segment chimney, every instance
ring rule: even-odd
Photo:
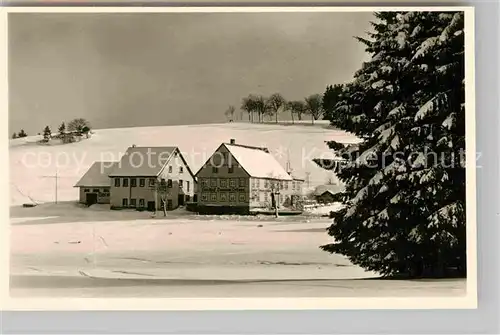
[[[236,144],[235,139],[230,139],[230,144],[235,144],[235,142]]]
[[[132,148],[135,148],[137,146],[134,144],[132,144]]]

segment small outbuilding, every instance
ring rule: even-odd
[[[118,164],[118,162],[102,162],[95,162],[76,184],[75,187],[80,188],[79,197],[79,202],[89,206],[93,204],[110,204],[110,193],[111,181],[109,175]]]
[[[331,203],[338,201],[335,197],[335,195],[343,191],[344,189],[343,185],[337,184],[333,184],[335,185],[321,185],[317,187],[316,188],[314,192],[314,196],[317,202],[320,203],[326,204]]]

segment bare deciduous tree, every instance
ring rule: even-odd
[[[305,112],[306,108],[304,101],[289,101],[291,102],[287,103],[287,108],[290,112],[292,117],[292,122],[294,122],[294,114],[297,114],[298,119],[301,120],[302,120],[302,114]]]
[[[170,194],[168,185],[165,179],[160,179],[162,180],[155,180],[155,184],[150,187],[153,192],[155,196],[155,198],[159,198],[161,205],[162,210],[165,217],[167,216],[167,198]],[[156,205],[155,207],[155,213],[156,211]]]
[[[270,106],[268,103],[268,99],[261,95],[260,95],[258,96],[257,96],[254,102],[255,104],[255,109],[258,114],[259,118],[259,122],[263,122],[264,118],[264,115],[268,114],[270,110]]]
[[[90,130],[90,124],[86,119],[82,118],[76,118],[69,122],[67,126],[67,129],[72,132],[77,132],[75,133],[81,134],[88,133]]]
[[[253,95],[250,95],[242,99],[242,103],[240,108],[244,111],[248,113],[249,121],[253,123],[254,121],[254,115],[253,115],[256,110],[256,101],[257,97]]]
[[[322,114],[322,98],[320,94],[314,94],[305,98],[305,100],[306,112],[311,115],[311,118],[313,125],[315,120],[319,119]]]
[[[234,119],[235,107],[231,105],[230,105],[225,112],[225,116],[229,118],[229,119],[231,123]]]
[[[280,111],[280,109],[284,108],[286,104],[286,101],[281,94],[277,93],[273,93],[267,100],[267,102],[270,114],[274,115],[275,117],[276,123],[278,123],[278,115]]]

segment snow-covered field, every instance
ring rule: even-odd
[[[149,214],[130,211],[106,211],[99,209],[86,209],[67,203],[33,209],[39,217],[21,216],[11,223],[11,296],[144,297],[239,297],[350,296],[415,296],[460,295],[465,293],[465,281],[390,281],[373,279],[376,275],[353,265],[342,256],[327,254],[318,247],[331,241],[325,230],[330,223],[330,219],[315,217],[282,217],[277,220],[267,217],[237,219],[174,213],[167,217],[150,218]],[[53,216],[58,210],[61,216]]]
[[[79,193],[72,186],[95,160],[117,160],[129,145],[147,146],[178,145],[195,171],[221,142],[234,138],[240,143],[267,146],[284,166],[289,151],[291,163],[299,178],[309,171],[311,186],[326,182],[327,173],[310,162],[310,158],[331,153],[323,142],[329,140],[356,142],[355,138],[339,131],[319,127],[234,124],[98,130],[91,139],[67,145],[37,146],[32,138],[12,141],[10,149],[11,213],[11,292],[12,296],[139,297],[232,297],[365,296],[414,296],[461,295],[465,293],[465,280],[403,281],[369,279],[377,276],[353,265],[342,256],[328,254],[318,248],[331,240],[325,231],[330,219],[316,216],[282,217],[277,219],[266,217],[199,216],[176,210],[166,218],[152,218],[149,213],[132,211],[111,211],[105,206],[81,207],[74,203]],[[54,198],[54,179],[43,177],[54,175],[58,158],[58,204],[45,203],[33,208],[23,208],[18,205],[29,201],[28,196],[39,202],[51,202]]]

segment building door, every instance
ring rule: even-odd
[[[197,194],[194,194],[193,197],[193,202],[196,203],[197,203],[198,199]]]
[[[155,202],[153,201],[148,201],[147,204],[147,210],[153,212],[155,211]]]
[[[178,205],[180,206],[184,206],[185,201],[184,194],[179,194],[178,197]]]
[[[97,203],[97,200],[98,198],[96,193],[87,193],[86,196],[86,202],[87,206],[90,206]]]
[[[172,199],[168,199],[167,202],[167,210],[172,210],[173,208]]]

